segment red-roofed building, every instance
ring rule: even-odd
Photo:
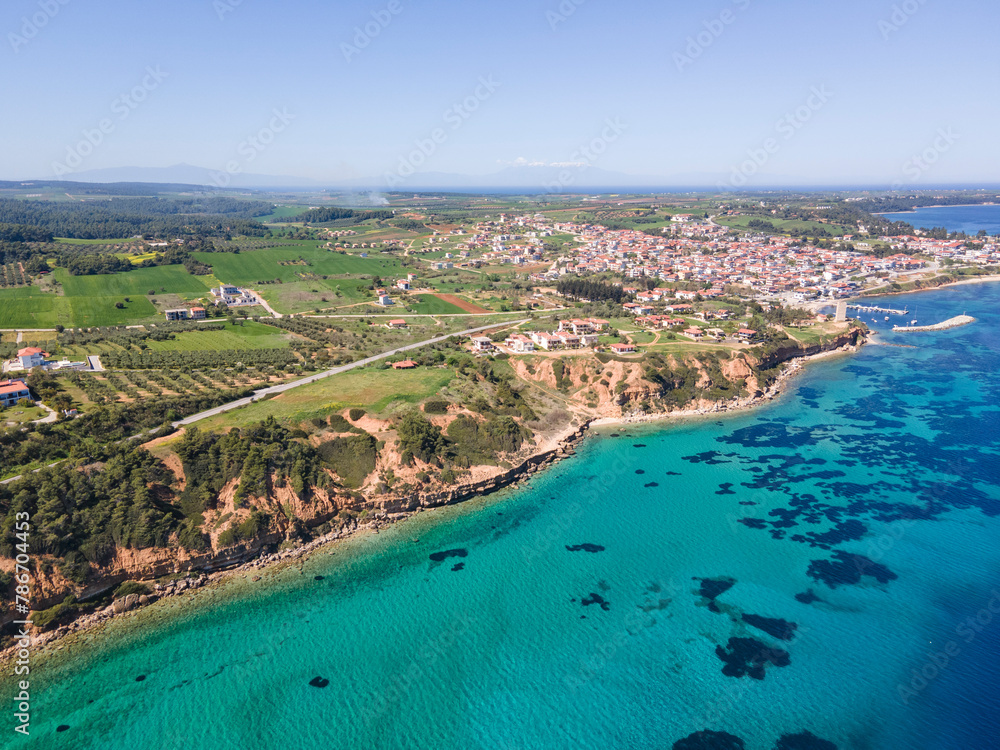
[[[418,363],[410,359],[409,359],[398,362],[393,362],[392,365],[393,369],[399,370],[402,369],[412,369],[417,367]]]
[[[635,345],[631,343],[619,343],[610,345],[610,349],[616,354],[621,354],[634,353],[636,349]]]
[[[25,369],[30,369],[34,367],[43,365],[46,354],[43,350],[33,347],[27,347],[18,351],[17,356]]]
[[[30,399],[30,393],[28,388],[23,380],[8,380],[4,381],[0,381],[0,405],[5,407],[13,405],[22,399]]]

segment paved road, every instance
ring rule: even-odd
[[[523,319],[478,327],[444,335],[401,347],[317,374],[294,382],[273,386],[255,391],[253,395],[188,417],[172,423],[174,427],[182,427],[251,403],[271,394],[277,394],[364,366],[401,353],[421,348],[428,345],[442,342],[454,336],[463,336],[491,329],[510,326],[528,322],[528,319]]]

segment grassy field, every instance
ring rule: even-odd
[[[747,230],[749,222],[755,219],[760,219],[770,222],[778,232],[801,231],[813,232],[823,229],[832,235],[837,236],[856,231],[839,225],[811,221],[791,220],[784,220],[771,217],[751,216],[731,216],[727,217],[719,217],[715,220],[719,225]]]
[[[53,294],[44,294],[36,286],[0,289],[0,328],[45,328],[54,327],[58,321],[57,302],[61,303],[65,300]],[[68,312],[68,306],[60,304],[60,308],[66,307]]]
[[[416,314],[462,314],[464,311],[458,306],[446,301],[432,295],[416,295],[408,298],[406,305],[411,313]]]
[[[72,276],[64,269],[56,269],[52,275],[61,285],[63,294],[46,293],[34,286],[0,289],[0,328],[49,328],[59,324],[69,327],[127,325],[157,318],[159,313],[147,297],[147,292],[152,289],[159,295],[163,289],[181,299],[194,299],[207,295],[211,278],[191,276],[179,265],[138,269],[124,273],[88,276]],[[123,309],[115,308],[118,302],[125,304]]]
[[[257,220],[263,223],[274,221],[276,219],[297,216],[310,208],[305,205],[282,205],[276,207],[272,213],[258,217]]]
[[[205,280],[210,277],[192,276],[181,265],[171,265],[137,269],[123,273],[104,275],[80,276],[72,276],[64,269],[57,269],[54,273],[56,279],[62,284],[65,296],[70,297],[134,297],[145,296],[149,290],[199,297],[206,295],[211,287]]]
[[[345,255],[318,247],[318,241],[299,245],[243,252],[239,254],[221,253],[192,253],[198,260],[213,266],[214,276],[227,283],[243,286],[253,286],[257,281],[279,279],[284,283],[301,281],[303,274],[321,275],[392,276],[402,270],[399,261],[392,257],[378,257],[362,258],[358,255]],[[299,263],[301,258],[302,264],[284,265],[280,263]]]
[[[340,411],[348,407],[362,407],[372,414],[378,414],[393,406],[406,403],[415,404],[437,393],[451,382],[454,376],[452,370],[425,368],[403,371],[361,368],[335,376],[289,391],[269,400],[261,401],[196,423],[200,430],[214,430],[245,426],[262,420],[270,416],[289,424]]]
[[[159,351],[196,351],[262,349],[274,349],[286,347],[293,337],[279,329],[251,321],[246,321],[243,325],[235,324],[216,325],[206,326],[206,330],[176,333],[173,341],[146,341],[149,349]]]

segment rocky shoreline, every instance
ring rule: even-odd
[[[292,549],[265,552],[263,548],[248,548],[229,557],[220,568],[214,565],[187,571],[186,576],[168,582],[151,584],[152,591],[146,595],[131,594],[95,611],[82,615],[65,625],[32,637],[32,648],[51,646],[64,637],[97,627],[118,616],[163,599],[174,597],[242,575],[279,567],[297,561],[314,552],[358,533],[378,533],[380,529],[424,510],[455,504],[517,486],[549,466],[573,455],[576,447],[591,428],[667,422],[671,420],[715,416],[746,411],[773,400],[781,394],[787,381],[801,372],[808,361],[857,351],[865,342],[863,335],[857,344],[842,344],[831,350],[826,348],[786,360],[787,366],[765,390],[753,395],[715,403],[709,407],[649,414],[639,413],[611,418],[586,418],[549,442],[554,445],[525,457],[519,464],[489,479],[456,487],[446,492],[416,494],[405,504],[390,512],[382,512],[363,522],[353,519],[351,523]],[[0,652],[0,664],[14,657],[16,645]],[[260,575],[252,575],[251,582],[260,581]],[[252,559],[242,560],[243,555],[251,555]]]

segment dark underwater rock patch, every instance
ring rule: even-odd
[[[571,546],[566,545],[566,549],[571,552],[577,552],[582,551],[590,553],[597,553],[605,551],[605,547],[599,545],[588,543],[581,544]]]
[[[644,485],[645,488],[654,488],[659,486],[660,485],[656,482],[649,482]]]
[[[719,732],[708,730],[702,730],[675,742],[672,746],[672,750],[745,750],[745,742],[738,737],[725,732]]]
[[[682,474],[678,472],[670,471],[669,471],[665,473],[668,476],[682,476]]]
[[[64,732],[70,729],[69,725],[62,724],[62,725],[57,726],[56,731],[57,732]]]
[[[837,746],[832,742],[818,738],[808,731],[792,735],[782,735],[775,746],[775,750],[837,750]]]
[[[810,546],[828,549],[835,545],[850,541],[861,539],[867,532],[867,527],[860,521],[856,519],[851,519],[837,524],[831,529],[822,533],[813,532],[803,535],[795,535],[790,538],[794,541],[810,543]]]
[[[805,592],[795,594],[794,598],[801,603],[806,604],[810,604],[818,601],[822,601],[813,591],[811,588]]]
[[[763,529],[767,528],[767,521],[763,519],[748,517],[738,519],[738,523],[754,529]]]
[[[329,680],[320,676],[315,676],[309,683],[310,686],[318,688],[326,688],[329,684]]]
[[[637,469],[636,471],[635,469],[635,474],[640,475],[641,475],[645,474],[645,470],[641,469]]]
[[[714,493],[717,495],[735,495],[736,493],[732,491],[733,483],[729,482],[719,484],[719,489]]]
[[[873,577],[880,583],[886,584],[899,577],[888,568],[864,556],[839,550],[834,552],[832,560],[815,560],[810,563],[807,573],[813,579],[825,583],[831,588],[835,588],[841,585],[855,585],[861,582],[863,576]]]
[[[648,447],[644,444],[634,444],[633,447],[636,448],[645,448]]]
[[[584,598],[581,602],[582,606],[587,607],[593,605],[599,605],[603,611],[609,611],[610,607],[610,603],[606,601],[603,597],[596,593],[591,592],[588,597]]]
[[[135,678],[136,683],[137,682],[141,682],[145,680],[146,679],[146,675],[140,675]]]
[[[753,614],[744,613],[741,618],[747,624],[781,640],[791,640],[794,636],[795,631],[798,627],[796,623],[777,618],[769,618]]]
[[[714,579],[710,578],[696,579],[700,580],[701,584],[699,590],[700,595],[707,599],[713,600],[731,588],[736,584],[736,580],[732,578],[720,578]]]
[[[724,443],[741,445],[748,448],[796,448],[816,443],[818,439],[814,433],[820,431],[816,428],[792,427],[776,422],[763,422],[736,430],[728,436],[722,436],[716,439]]]
[[[313,577],[315,581],[322,581],[326,578],[325,577],[321,575],[317,575]]]
[[[456,548],[458,549],[453,549],[430,554],[429,557],[432,561],[441,562],[453,557],[465,558],[468,554],[467,550],[463,548]]]
[[[450,569],[454,572],[460,571],[464,569],[465,565],[466,564],[461,562],[456,564]]]
[[[747,676],[757,680],[763,680],[765,676],[765,668],[768,663],[778,667],[784,667],[790,665],[790,657],[788,652],[777,648],[773,648],[754,638],[731,637],[728,641],[727,647],[716,646],[716,654],[725,664],[722,670],[724,675],[737,678]]]
[[[688,456],[682,457],[682,460],[696,464],[703,463],[707,465],[715,465],[731,463],[727,455],[717,451],[708,451]]]

